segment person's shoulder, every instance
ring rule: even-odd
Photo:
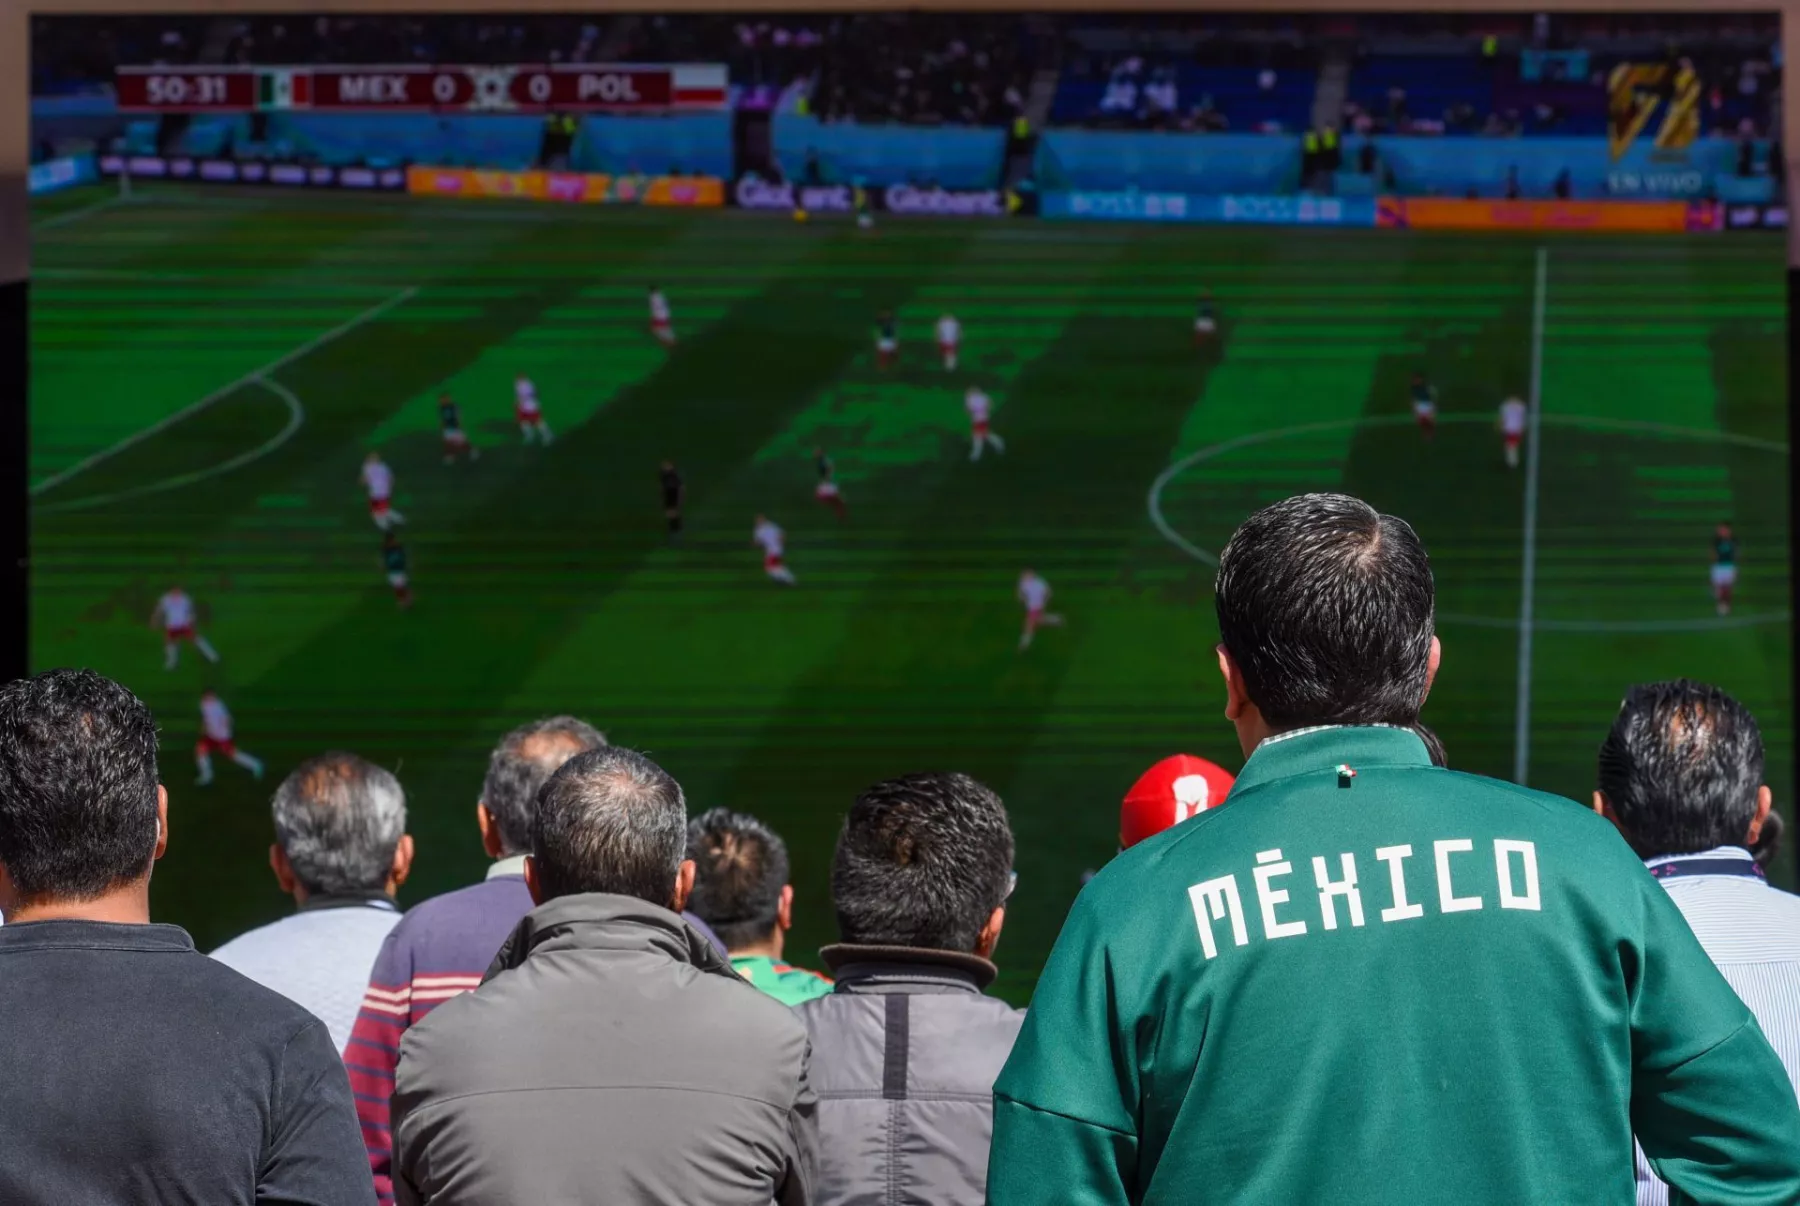
[[[278,1045],[284,1047],[309,1026],[324,1026],[313,1014],[281,993],[267,987],[222,960],[196,952],[186,957],[178,976],[186,985],[191,1000],[183,1006],[173,992],[162,996],[161,1003],[170,1012],[185,1012],[193,1024],[210,1027],[209,1019],[219,1023],[214,1033],[234,1037],[255,1046]]]
[[[281,948],[294,916],[290,915],[246,931],[227,941],[212,951],[210,957],[231,967],[239,968],[248,963],[259,961]]]
[[[834,987],[834,981],[823,973],[778,961],[772,961],[770,969],[790,1004],[830,994]]]
[[[509,918],[508,924],[514,923],[531,909],[530,896],[522,878],[514,876],[497,876],[429,898],[404,911],[394,928],[395,940],[404,941],[444,927],[455,929],[474,919],[503,914]]]

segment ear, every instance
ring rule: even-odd
[[[697,868],[695,861],[690,859],[684,859],[677,870],[671,904],[672,911],[679,912],[685,910],[694,885]]]
[[[1754,846],[1758,840],[1771,810],[1773,797],[1771,787],[1764,785],[1758,788],[1756,811],[1748,829],[1745,841],[1745,846]]]
[[[159,783],[157,790],[158,796],[157,816],[158,820],[158,835],[153,851],[152,862],[160,860],[166,852],[169,832],[168,817],[168,794],[166,788]]]
[[[526,885],[534,904],[544,904],[544,898],[534,856],[527,855],[525,860],[523,872]]]
[[[1250,702],[1245,686],[1242,674],[1222,642],[1216,648],[1219,669],[1226,688],[1226,718],[1235,722],[1242,718]]]
[[[1000,937],[1004,925],[1005,909],[1003,905],[994,909],[986,923],[978,935],[974,953],[984,958],[991,959]]]
[[[496,860],[503,857],[504,851],[499,826],[482,800],[477,803],[477,817],[483,848],[488,857]]]
[[[1629,841],[1629,837],[1616,811],[1602,791],[1596,790],[1593,795],[1592,804],[1593,810],[1612,824],[1619,833]]]
[[[1424,696],[1421,700],[1421,707],[1428,696],[1441,664],[1442,648],[1440,639],[1434,635],[1431,642],[1424,692]]]
[[[780,931],[789,931],[792,927],[792,905],[794,897],[794,888],[790,885],[783,885],[778,902],[777,919],[777,926]]]
[[[299,884],[291,864],[284,852],[278,844],[271,844],[269,853],[270,865],[282,893],[290,896],[294,894]]]
[[[396,845],[391,865],[387,891],[390,896],[405,883],[409,875],[415,852],[415,844],[412,835],[403,833]]]

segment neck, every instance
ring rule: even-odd
[[[769,937],[761,941],[732,947],[728,953],[733,957],[764,957],[776,960],[781,959],[783,950],[782,932],[778,927]]]
[[[148,924],[150,920],[148,880],[144,878],[90,899],[76,901],[53,899],[21,903],[4,911],[5,922],[9,924],[59,920],[72,920],[119,924]]]

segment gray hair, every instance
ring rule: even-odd
[[[397,846],[406,828],[405,792],[393,774],[352,753],[333,751],[306,760],[284,779],[272,798],[272,814],[277,840],[301,885],[311,894],[378,891],[385,887]]]
[[[608,745],[605,735],[591,725],[572,716],[560,715],[525,723],[506,734],[493,750],[483,785],[482,801],[499,830],[502,852],[507,855],[523,854],[531,848],[532,818],[540,790],[553,773],[572,755]]]
[[[669,908],[672,904],[674,883],[686,850],[686,804],[680,786],[667,772],[642,754],[616,747],[602,747],[571,757],[546,783],[539,797],[532,830],[532,853],[543,899],[579,893],[607,893],[630,896]]]

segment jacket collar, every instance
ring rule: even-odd
[[[502,946],[483,980],[490,980],[503,971],[519,968],[538,953],[573,950],[622,953],[657,953],[700,970],[742,980],[710,941],[686,924],[678,914],[636,898],[612,894],[590,893],[557,897],[528,912]]]
[[[345,908],[366,907],[398,913],[397,905],[384,891],[370,891],[348,891],[336,893],[319,893],[309,895],[304,903],[297,905],[298,913]]]
[[[1320,726],[1294,730],[1265,739],[1252,753],[1237,777],[1231,795],[1236,796],[1252,788],[1299,775],[1333,771],[1343,765],[1355,770],[1376,766],[1431,767],[1431,760],[1422,740],[1409,729],[1385,725],[1360,726]]]
[[[60,919],[34,922],[17,922],[0,925],[0,951],[56,948],[177,953],[195,951],[190,936],[181,927],[165,924],[129,924]]]
[[[888,992],[897,988],[925,992],[979,992],[994,981],[999,971],[994,963],[975,954],[923,948],[840,943],[826,946],[819,954],[836,979],[838,992]]]

